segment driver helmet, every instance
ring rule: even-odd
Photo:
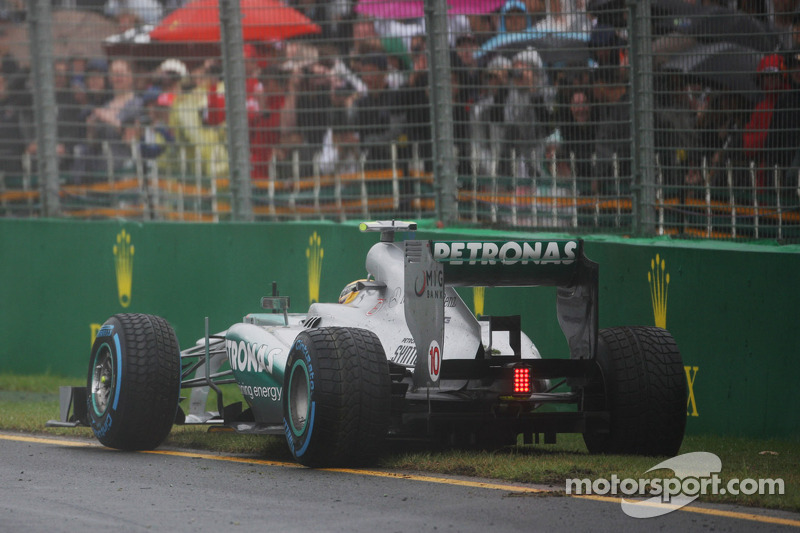
[[[360,292],[358,289],[358,283],[369,281],[366,279],[361,279],[350,282],[346,285],[341,292],[337,303],[344,304],[348,304],[352,302]]]

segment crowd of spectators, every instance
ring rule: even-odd
[[[513,180],[557,180],[576,176],[582,194],[614,194],[631,183],[631,87],[626,26],[592,10],[593,2],[582,0],[508,0],[493,14],[449,16],[450,82],[458,175],[497,177],[509,188]],[[320,26],[322,34],[285,42],[245,43],[246,99],[252,179],[285,179],[293,175],[332,174],[387,168],[398,163],[407,171],[434,169],[428,41],[424,20],[376,20],[359,15],[355,2],[292,0],[288,2]],[[136,172],[138,164],[162,177],[195,175],[223,177],[228,173],[225,91],[220,58],[175,57],[59,57],[56,49],[55,74],[59,168],[66,184],[86,184]],[[718,4],[751,13],[775,34],[776,50],[762,53],[756,77],[762,93],[755,98],[675,73],[657,79],[655,124],[657,152],[665,181],[677,185],[697,185],[709,180],[723,184],[730,161],[738,170],[737,183],[745,183],[750,161],[758,168],[758,186],[768,186],[775,166],[788,170],[800,166],[800,1],[741,2],[686,0],[687,5]],[[0,163],[7,185],[23,173],[23,160],[36,153],[29,75],[16,59],[5,54],[0,79]],[[155,23],[182,2],[111,0],[95,5],[124,24]],[[2,24],[20,24],[25,17],[4,1],[0,14],[14,12]],[[544,46],[548,37],[568,44],[559,56]]]

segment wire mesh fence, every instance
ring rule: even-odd
[[[763,239],[797,243],[800,236],[800,4],[797,0],[732,1],[612,0],[95,0],[6,2],[0,2],[0,215],[200,221],[431,217],[478,227],[746,240]]]

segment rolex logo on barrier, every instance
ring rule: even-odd
[[[321,246],[321,237],[315,232],[309,237],[309,246],[306,251],[308,267],[309,297],[309,303],[319,302],[319,295],[322,263],[324,252]]]
[[[648,280],[650,287],[651,300],[654,314],[655,326],[666,329],[667,315],[668,292],[670,280],[670,276],[666,269],[666,264],[663,258],[657,253],[655,258],[651,260],[650,270],[648,273]],[[699,368],[698,366],[684,366],[687,382],[688,397],[687,400],[687,416],[695,417],[699,416],[694,388],[695,382]]]
[[[113,248],[118,294],[120,304],[126,308],[130,305],[131,300],[132,278],[134,247],[131,241],[131,236],[123,229],[116,237],[116,243]]]
[[[665,269],[665,261],[657,254],[655,259],[651,259],[651,267],[648,273],[648,280],[650,287],[651,300],[654,314],[655,326],[666,329],[668,289],[670,278],[669,274]]]
[[[486,287],[473,286],[474,312],[476,317],[480,317],[484,314],[485,292]]]

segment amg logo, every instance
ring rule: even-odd
[[[504,243],[484,242],[438,242],[434,243],[433,255],[435,260],[448,262],[454,265],[460,265],[466,262],[470,265],[480,264],[485,265],[493,265],[499,262],[505,265],[513,265],[519,263],[524,265],[531,262],[535,264],[570,264],[574,262],[578,245],[578,241],[566,241],[561,247],[559,242],[508,242]]]

